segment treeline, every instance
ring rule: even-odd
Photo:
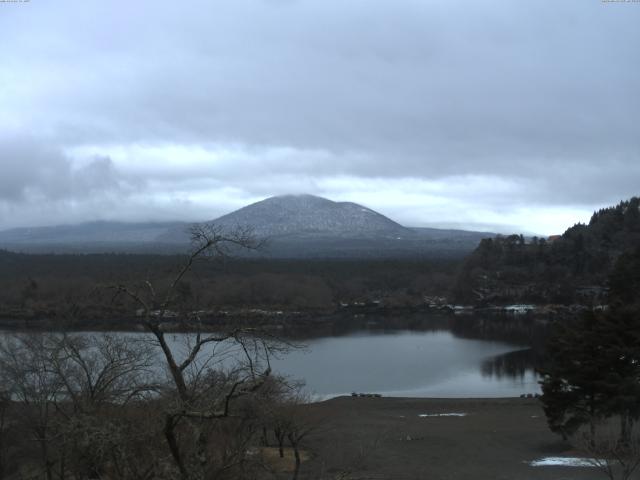
[[[409,306],[423,304],[425,295],[444,295],[448,293],[456,277],[459,260],[410,260],[406,259],[362,260],[319,260],[227,259],[223,261],[199,259],[193,267],[193,277],[181,281],[178,290],[182,304],[194,310],[251,308],[293,311],[333,311],[345,304],[368,304],[379,302],[389,306]],[[126,299],[114,299],[110,287],[123,283],[136,283],[143,288],[147,279],[161,288],[168,285],[184,260],[185,256],[113,254],[71,255],[43,255],[21,254],[0,251],[0,315],[6,318],[23,315],[31,316],[62,317],[73,315],[91,318],[111,318],[131,313],[132,307]]]
[[[608,277],[616,260],[623,254],[640,244],[640,198],[634,197],[613,207],[602,209],[594,213],[588,225],[576,224],[559,237],[526,239],[521,235],[502,236],[484,239],[473,253],[466,259],[455,289],[456,297],[462,301],[494,303],[518,301],[561,304],[599,302],[605,299]]]

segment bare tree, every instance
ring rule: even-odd
[[[123,336],[101,335],[32,334],[7,336],[0,343],[0,376],[10,402],[19,405],[19,412],[14,412],[14,417],[20,421],[20,428],[31,436],[39,446],[39,468],[47,479],[65,478],[71,473],[93,479],[109,465],[122,464],[134,459],[121,448],[127,444],[123,439],[131,424],[126,422],[123,408],[155,386],[142,384],[151,361],[151,354],[131,339]],[[118,478],[138,478],[135,476],[122,474]]]
[[[169,450],[181,477],[187,479],[200,478],[211,469],[225,470],[229,464],[238,464],[238,459],[231,460],[211,451],[212,437],[221,432],[211,428],[210,422],[232,418],[241,419],[241,415],[232,408],[239,399],[256,394],[265,384],[271,373],[269,357],[283,347],[280,343],[264,336],[254,329],[236,328],[221,333],[203,333],[199,312],[188,311],[178,314],[172,310],[178,301],[180,284],[202,258],[223,259],[241,249],[255,249],[260,246],[253,236],[250,229],[240,228],[230,231],[211,225],[199,225],[191,228],[192,251],[162,294],[149,280],[145,282],[143,288],[134,289],[124,285],[114,287],[117,293],[126,295],[138,305],[142,324],[153,336],[162,353],[173,387],[165,393],[171,404],[166,410],[163,431]],[[170,331],[167,320],[193,333],[181,349],[168,340]]]
[[[0,478],[5,478],[5,473],[7,469],[7,464],[8,434],[8,424],[7,415],[11,401],[8,392],[0,391]]]
[[[108,469],[118,470],[118,478],[138,478],[137,470],[148,470],[144,465],[153,463],[149,455],[135,457],[127,451],[131,447],[132,419],[137,431],[133,438],[144,436],[147,442],[154,432],[147,428],[143,428],[139,419],[128,418],[128,413],[135,402],[147,399],[158,390],[152,367],[156,356],[147,344],[130,336],[105,334],[99,335],[64,335],[52,337],[49,356],[52,370],[60,379],[63,386],[56,402],[60,435],[63,439],[58,443],[65,446],[66,466],[90,478],[99,477]]]
[[[137,398],[155,390],[152,367],[155,359],[154,353],[147,344],[132,337],[111,334],[93,335],[72,335],[63,334],[58,337],[50,337],[50,358],[53,370],[61,379],[66,399],[71,401],[76,411],[92,410],[104,405],[124,405]]]
[[[264,405],[263,420],[268,427],[272,431],[277,443],[279,458],[285,458],[285,441],[289,444],[294,457],[293,480],[298,478],[302,462],[302,451],[303,441],[311,434],[319,429],[322,419],[317,416],[309,405],[310,401],[309,397],[302,392],[303,384],[285,385],[279,389],[274,397]]]
[[[0,343],[0,379],[5,387],[10,398],[21,405],[22,414],[20,418],[24,428],[39,447],[39,465],[47,480],[52,480],[54,474],[53,469],[56,462],[51,446],[55,432],[52,426],[55,412],[55,404],[63,386],[60,378],[51,371],[50,364],[47,354],[48,350],[47,337],[39,335],[5,336]]]

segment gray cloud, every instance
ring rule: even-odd
[[[357,200],[383,188],[408,202],[431,202],[455,216],[469,206],[480,212],[466,224],[493,223],[492,215],[516,214],[538,208],[541,223],[549,209],[582,213],[640,192],[640,104],[637,47],[640,43],[640,6],[571,0],[563,2],[428,2],[413,0],[371,2],[262,1],[164,3],[144,2],[40,2],[2,7],[0,25],[6,47],[0,53],[0,128],[14,136],[31,139],[0,144],[0,161],[7,173],[0,181],[0,200],[11,206],[0,219],[0,225],[15,225],[14,213],[34,195],[60,202],[85,200],[84,216],[100,213],[100,199],[117,191],[122,205],[111,212],[124,217],[151,215],[153,206],[163,218],[176,211],[170,204],[190,205],[190,217],[202,211],[222,213],[248,200],[288,191],[306,191]],[[407,203],[413,223],[430,223],[431,209]],[[376,207],[398,215],[395,199],[376,198]],[[504,228],[527,224],[510,219]]]
[[[106,191],[119,191],[122,187],[112,161],[107,157],[97,157],[88,159],[84,165],[75,167],[60,149],[40,143],[38,139],[25,137],[16,139],[0,140],[0,151],[2,155],[2,175],[0,179],[0,200],[18,202],[36,199],[55,200],[69,198],[82,198]]]

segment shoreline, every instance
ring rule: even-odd
[[[467,308],[460,310],[425,307],[357,308],[341,308],[333,311],[319,310],[292,311],[253,309],[222,310],[201,313],[197,327],[203,331],[215,331],[224,328],[241,326],[276,331],[319,332],[342,327],[348,329],[431,329],[439,325],[445,328],[453,321],[462,322],[475,319],[516,323],[520,322],[542,326],[547,325],[550,319],[563,317],[544,310],[544,314],[527,311],[496,310],[483,308]],[[141,315],[110,313],[82,312],[70,318],[52,311],[46,312],[29,311],[19,312],[0,312],[0,329],[7,330],[42,331],[64,330],[87,331],[144,331]],[[195,328],[186,328],[191,314],[170,312],[160,321],[169,333],[187,333]]]

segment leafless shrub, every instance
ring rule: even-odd
[[[629,480],[640,465],[640,433],[636,431],[625,432],[626,439],[621,439],[620,429],[614,426],[614,418],[599,422],[594,428],[587,431],[578,432],[572,441],[587,455],[587,461],[600,470],[609,480]]]
[[[7,390],[8,401],[14,406],[17,432],[22,432],[38,446],[38,454],[29,454],[29,441],[24,444],[23,452],[29,460],[26,467],[33,475],[40,471],[48,480],[55,477],[64,478],[73,473],[93,478],[110,465],[124,465],[134,460],[130,453],[123,452],[122,447],[128,444],[124,439],[131,423],[124,421],[123,408],[152,390],[153,386],[144,383],[151,359],[151,354],[131,339],[123,336],[100,335],[96,336],[55,334],[24,334],[4,337],[0,342],[0,379]],[[119,478],[138,478],[122,474]]]

